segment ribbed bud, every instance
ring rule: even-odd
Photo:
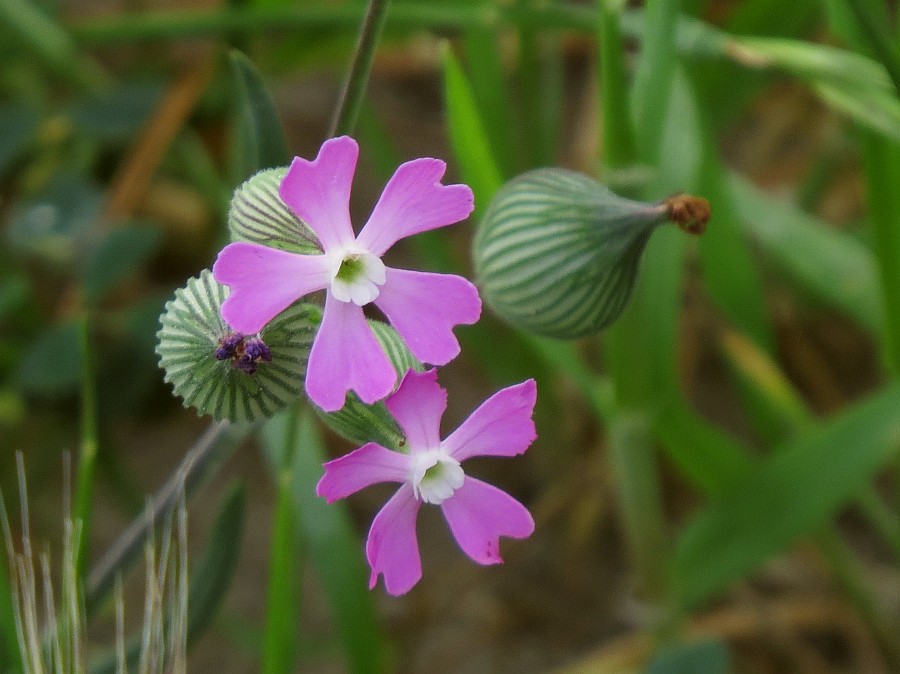
[[[540,335],[569,340],[598,332],[613,323],[624,310],[636,280],[642,254],[654,229],[669,220],[676,221],[687,232],[700,234],[710,214],[707,201],[693,197],[679,196],[654,205],[622,198],[588,176],[563,169],[551,168],[527,172],[504,185],[496,194],[481,221],[474,241],[473,254],[477,283],[489,307],[511,324]]]
[[[307,304],[295,304],[277,316],[259,334],[249,335],[234,332],[221,318],[220,309],[229,292],[227,287],[217,283],[209,271],[205,269],[198,278],[191,278],[166,305],[162,317],[156,350],[165,373],[165,381],[173,385],[175,394],[182,398],[185,406],[194,407],[200,415],[207,414],[218,420],[226,419],[233,422],[248,422],[270,417],[300,397],[312,340],[321,318],[321,307]]]
[[[287,171],[287,166],[260,171],[237,188],[230,203],[228,218],[228,225],[232,241],[245,241],[264,245],[295,253],[317,254],[322,252],[315,234],[284,204],[279,195],[279,187]]]
[[[326,413],[316,407],[317,415],[336,432],[356,445],[362,445],[368,442],[375,442],[385,447],[402,451],[405,444],[405,436],[382,401],[368,406],[360,400],[352,391],[347,397],[344,407],[336,412]],[[425,368],[412,354],[400,336],[391,326],[379,321],[368,321],[376,337],[398,374],[397,385],[409,369],[421,371]]]

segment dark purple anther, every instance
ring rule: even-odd
[[[215,356],[217,360],[225,360],[233,357],[245,338],[242,333],[237,332],[230,333],[219,340],[219,345],[215,352]]]
[[[270,362],[272,359],[271,351],[261,338],[255,338],[246,342],[244,350],[245,355],[250,357],[253,361],[257,363],[261,361]]]

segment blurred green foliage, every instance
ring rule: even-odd
[[[888,668],[898,664],[896,605],[888,611],[872,599],[880,592],[836,518],[852,507],[859,515],[859,528],[898,567],[900,408],[896,378],[900,372],[900,113],[897,23],[874,2],[756,0],[744,3],[650,0],[636,10],[614,1],[393,0],[382,40],[378,78],[404,82],[441,112],[444,139],[416,127],[421,109],[406,110],[407,126],[390,128],[383,98],[367,99],[357,132],[381,181],[410,152],[440,156],[447,144],[453,171],[474,188],[479,214],[502,183],[529,168],[562,163],[596,175],[624,194],[654,201],[684,189],[709,198],[714,219],[698,245],[672,230],[654,236],[630,310],[606,336],[571,345],[523,335],[491,318],[460,332],[472,387],[486,388],[537,375],[540,389],[539,434],[523,479],[536,504],[588,436],[604,446],[640,596],[660,609],[645,628],[662,646],[646,672],[730,671],[727,641],[685,642],[678,634],[690,618],[803,539],[816,546],[834,583],[867,625]],[[318,147],[323,123],[296,123],[277,84],[302,79],[331,97],[351,57],[364,1],[245,0],[210,8],[143,9],[92,15],[66,3],[0,0],[0,444],[0,489],[13,485],[11,450],[24,449],[31,470],[46,475],[63,445],[78,446],[77,414],[83,374],[78,322],[88,315],[98,399],[100,481],[127,491],[110,431],[135,416],[166,425],[175,413],[153,356],[157,318],[170,291],[210,263],[225,237],[225,217],[232,188],[251,173]],[[350,513],[311,496],[325,449],[311,416],[293,412],[268,424],[261,435],[279,500],[271,527],[297,548],[272,555],[268,631],[250,644],[269,661],[268,671],[288,671],[304,653],[289,641],[298,633],[296,606],[276,600],[296,591],[303,558],[320,580],[339,635],[334,645],[353,671],[381,671],[390,661],[372,597],[366,589],[361,542]],[[831,140],[813,141],[801,166],[783,180],[778,157],[751,176],[729,167],[742,162],[725,143],[787,87],[814,96]],[[225,505],[200,567],[199,621],[207,624],[226,587],[237,551],[244,502],[236,490]],[[798,322],[812,317],[848,326],[855,356],[843,370],[827,368],[827,357],[800,367],[789,357]],[[441,230],[412,241],[405,253],[425,269],[468,273],[465,237]],[[866,191],[840,229],[825,220],[824,197],[847,165]],[[13,671],[9,583],[0,574],[0,671]],[[819,385],[855,367],[872,371],[838,383],[839,402],[825,406]],[[724,372],[713,381],[696,374],[698,358]],[[182,85],[173,72],[194,73],[194,85]],[[777,196],[752,183],[778,184]]]

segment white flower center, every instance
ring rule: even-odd
[[[385,267],[380,258],[365,250],[359,249],[346,249],[334,255],[334,269],[331,290],[334,297],[343,302],[352,302],[359,306],[363,306],[371,302],[378,297],[379,287],[386,282]]]
[[[435,449],[416,453],[411,456],[412,460],[409,473],[409,480],[412,485],[416,498],[426,503],[439,504],[449,497],[463,484],[465,475],[460,463],[451,457],[442,449]]]

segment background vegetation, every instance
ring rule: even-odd
[[[324,455],[350,448],[304,413],[288,413],[259,428],[210,426],[179,406],[164,387],[153,350],[158,317],[170,292],[210,263],[226,239],[225,218],[233,187],[260,168],[315,154],[329,128],[367,4],[354,1],[248,0],[202,3],[0,0],[0,486],[13,513],[16,449],[26,455],[34,541],[59,541],[64,451],[74,455],[72,509],[87,534],[71,565],[85,583],[90,672],[110,666],[113,579],[128,557],[111,547],[134,517],[131,553],[140,551],[145,496],[159,489],[187,456],[197,460],[188,478],[192,572],[187,620],[188,668],[197,671],[505,672],[886,672],[900,669],[900,383],[900,40],[894,8],[875,0],[650,0],[644,3],[509,0],[394,0],[389,6],[357,123],[341,118],[363,146],[353,209],[364,217],[395,165],[408,158],[438,155],[476,192],[476,213],[470,223],[410,240],[397,259],[424,269],[470,273],[469,244],[480,214],[502,182],[532,167],[560,165],[595,175],[622,194],[654,201],[683,190],[709,198],[714,216],[704,237],[690,240],[672,226],[653,235],[631,307],[611,331],[576,343],[543,340],[510,329],[488,314],[478,326],[459,329],[465,355],[441,373],[452,399],[447,421],[456,422],[492,390],[534,375],[539,384],[538,441],[514,467],[483,463],[483,471],[533,509],[538,532],[504,548],[505,566],[483,570],[467,562],[427,517],[421,528],[425,577],[401,600],[367,590],[361,540],[381,493],[328,507],[312,495]],[[0,564],[0,672],[21,668],[7,567]],[[177,479],[154,501],[161,516],[177,502]],[[125,632],[140,631],[136,609]]]

